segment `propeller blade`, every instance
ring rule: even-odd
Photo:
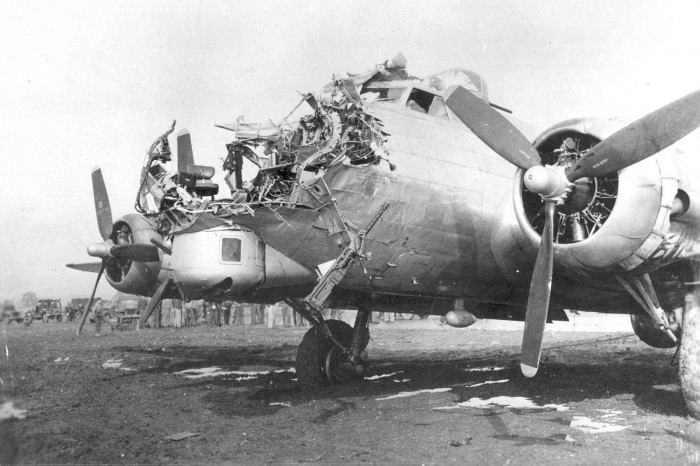
[[[526,377],[533,377],[538,369],[544,331],[548,312],[551,289],[553,261],[553,228],[555,205],[555,201],[545,201],[545,210],[546,218],[539,250],[532,277],[526,312],[521,355],[521,370]]]
[[[113,224],[111,209],[107,192],[103,177],[100,168],[95,168],[92,173],[92,180],[95,205],[98,227],[103,240],[107,240],[111,236]]]
[[[527,138],[509,121],[486,102],[462,86],[452,86],[445,94],[445,100],[446,104],[468,128],[488,146],[503,158],[514,165],[525,170],[534,166],[541,165],[541,160],[537,151]]]
[[[151,298],[146,308],[140,315],[139,320],[137,324],[137,330],[141,328],[144,323],[146,322],[161,300],[164,293],[169,286],[172,282],[172,279],[164,280]]]
[[[676,142],[700,126],[700,89],[651,113],[628,125],[599,143],[588,151],[567,174],[567,178],[572,182],[583,177],[595,177],[609,174],[643,160],[657,153]]]
[[[77,330],[77,334],[80,335],[85,322],[90,311],[92,306],[97,287],[105,269],[106,265],[106,261],[103,261],[100,269],[97,276],[91,296],[87,306],[83,313]]]
[[[157,246],[146,244],[124,244],[122,245],[115,245],[110,250],[111,255],[116,258],[124,259],[128,259],[135,262],[153,262],[161,260],[160,259]]]
[[[188,165],[194,165],[194,161],[193,152],[190,133],[187,129],[183,129],[178,132],[177,139],[177,151],[178,173],[186,173]]]
[[[66,264],[66,267],[76,270],[94,273],[98,273],[102,266],[102,262],[94,262],[92,263],[74,263]]]

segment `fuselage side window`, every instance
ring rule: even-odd
[[[221,240],[221,262],[232,262],[241,263],[241,248],[242,242],[240,238],[224,237]]]

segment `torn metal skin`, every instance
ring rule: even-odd
[[[313,107],[313,113],[301,118],[295,127],[285,120],[278,126],[258,128],[240,122],[235,129],[235,140],[227,146],[228,152],[223,168],[228,172],[226,178],[229,185],[238,195],[245,194],[245,203],[250,206],[271,205],[300,206],[317,210],[334,201],[319,194],[323,191],[328,194],[328,187],[323,188],[321,180],[329,168],[342,163],[358,166],[375,165],[388,158],[388,153],[384,146],[387,134],[382,131],[381,122],[364,111],[362,101],[350,92],[346,81],[336,81],[333,87],[317,98],[308,94],[301,100]],[[246,157],[261,168],[253,183],[241,183],[242,157]],[[224,217],[241,212],[241,205],[219,204],[220,209],[215,212],[217,216]]]
[[[235,132],[234,140],[228,145],[223,167],[232,195],[227,199],[207,199],[182,184],[178,175],[154,169],[162,161],[149,157],[145,168],[147,183],[141,185],[140,196],[152,198],[146,214],[153,217],[160,233],[165,237],[233,224],[253,229],[260,239],[311,270],[321,262],[335,259],[386,200],[392,205],[367,242],[369,254],[375,257],[366,264],[355,264],[349,275],[353,283],[371,291],[389,290],[399,285],[401,294],[432,294],[436,290],[428,283],[437,282],[439,294],[454,288],[467,277],[479,277],[478,271],[459,261],[450,248],[456,244],[470,257],[475,257],[476,239],[474,228],[482,200],[478,187],[479,175],[475,167],[463,167],[476,177],[467,188],[469,199],[459,190],[459,202],[455,202],[455,184],[430,184],[427,170],[417,179],[408,179],[392,173],[397,167],[391,162],[387,142],[392,138],[379,115],[385,115],[372,102],[395,102],[420,79],[408,75],[404,69],[379,65],[373,71],[344,79],[335,79],[317,95],[305,94],[297,106],[308,105],[312,111],[295,122],[288,121],[294,110],[278,124],[258,125],[245,122],[240,117],[235,125],[217,125]],[[260,168],[254,179],[244,181],[243,166],[245,158]],[[437,245],[440,250],[421,254],[426,245],[406,241],[419,235],[433,248]],[[408,155],[399,143],[405,140],[405,128],[396,128],[400,133],[394,148],[400,151],[402,160]],[[506,284],[484,280],[487,286],[506,290]],[[419,265],[425,272],[418,275],[405,271]],[[462,226],[457,230],[440,231],[446,224]],[[394,272],[389,264],[402,264],[400,273]],[[410,143],[422,143],[423,135],[417,135]],[[459,164],[473,164],[470,159],[460,158]],[[429,273],[432,280],[423,280]],[[460,125],[454,131],[463,132]]]
[[[135,210],[151,220],[155,230],[165,237],[192,226],[202,213],[206,212],[209,200],[204,198],[201,191],[194,190],[187,173],[179,173],[169,169],[168,164],[171,160],[171,153],[168,137],[174,130],[176,122],[173,121],[171,128],[153,142],[147,153],[142,169],[139,186],[135,203]],[[213,170],[198,170],[196,166],[190,178],[210,179],[213,175]]]
[[[331,168],[341,164],[363,167],[388,162],[389,153],[385,146],[388,135],[383,129],[381,121],[367,112],[355,87],[373,79],[396,79],[395,70],[390,73],[381,66],[371,74],[336,80],[317,96],[305,94],[297,107],[307,104],[313,111],[295,123],[288,122],[286,117],[280,124],[264,126],[243,122],[241,117],[235,125],[219,126],[236,132],[235,138],[228,146],[223,168],[226,173],[225,179],[232,192],[230,199],[206,199],[182,183],[183,174],[168,171],[165,164],[171,160],[167,138],[173,128],[157,139],[149,149],[143,169],[135,208],[153,219],[155,229],[165,237],[189,230],[204,214],[207,226],[230,224],[232,219],[241,214],[253,214],[256,209],[266,206],[271,208],[270,212],[280,221],[281,216],[274,211],[280,207],[310,209],[320,216],[313,224],[319,224],[341,249],[351,241],[347,222],[343,217],[324,177]],[[247,159],[259,167],[258,175],[252,180],[243,180],[243,159]]]

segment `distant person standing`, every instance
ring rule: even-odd
[[[223,319],[223,324],[225,325],[229,325],[230,323],[232,303],[231,301],[226,301],[221,304],[222,315]]]
[[[184,302],[185,316],[185,326],[196,326],[196,317],[194,307],[192,303],[193,302],[186,302],[185,304]]]
[[[243,325],[244,325],[244,304],[239,302],[234,302],[233,306],[234,310],[234,325],[238,326]]]
[[[267,327],[269,328],[273,328],[275,324],[275,319],[279,306],[276,302],[275,304],[273,304],[267,305],[266,309],[267,313]]]
[[[304,317],[295,310],[293,311],[293,315],[294,325],[297,326],[306,326],[306,323]]]
[[[213,302],[208,304],[207,311],[207,324],[214,326],[221,326],[220,313],[220,309],[218,303]]]
[[[100,334],[101,330],[102,318],[103,318],[102,313],[102,301],[98,300],[95,304],[93,308],[94,315],[95,331],[96,335]]]
[[[282,311],[283,325],[284,327],[288,327],[292,326],[292,310],[290,306],[285,303],[281,303],[280,306]]]
[[[257,307],[258,322],[261,326],[265,324],[265,305],[261,304],[258,304]]]
[[[264,325],[265,321],[266,305],[260,304],[251,304],[251,320],[252,324],[259,324]]]
[[[258,324],[258,309],[259,305],[257,304],[249,304],[248,307],[250,314],[250,321],[251,325],[254,325]]]

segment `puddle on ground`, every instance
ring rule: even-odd
[[[207,368],[189,369],[173,373],[191,379],[197,379],[207,377],[217,377],[233,375],[242,376],[234,379],[238,381],[255,379],[262,375],[267,375],[273,373],[283,373],[287,372],[292,373],[296,372],[294,368],[284,369],[253,371],[231,370],[223,370],[221,367],[216,366]]]
[[[440,393],[447,392],[453,390],[450,388],[438,388],[434,389],[425,389],[416,391],[406,392],[401,392],[397,394],[389,396],[375,399],[378,401],[388,400],[392,399],[410,397],[415,396],[426,393]]]
[[[103,363],[102,367],[106,369],[116,369],[124,371],[134,371],[135,369],[122,366],[124,360],[120,359],[109,359],[104,363]]]
[[[553,410],[560,411],[567,411],[569,408],[563,405],[554,404],[538,405],[528,398],[520,397],[499,396],[486,399],[482,399],[478,397],[474,397],[468,400],[452,406],[446,406],[433,408],[433,410],[447,410],[469,408],[489,409],[496,407],[503,407],[513,409],[540,410],[549,411]]]

